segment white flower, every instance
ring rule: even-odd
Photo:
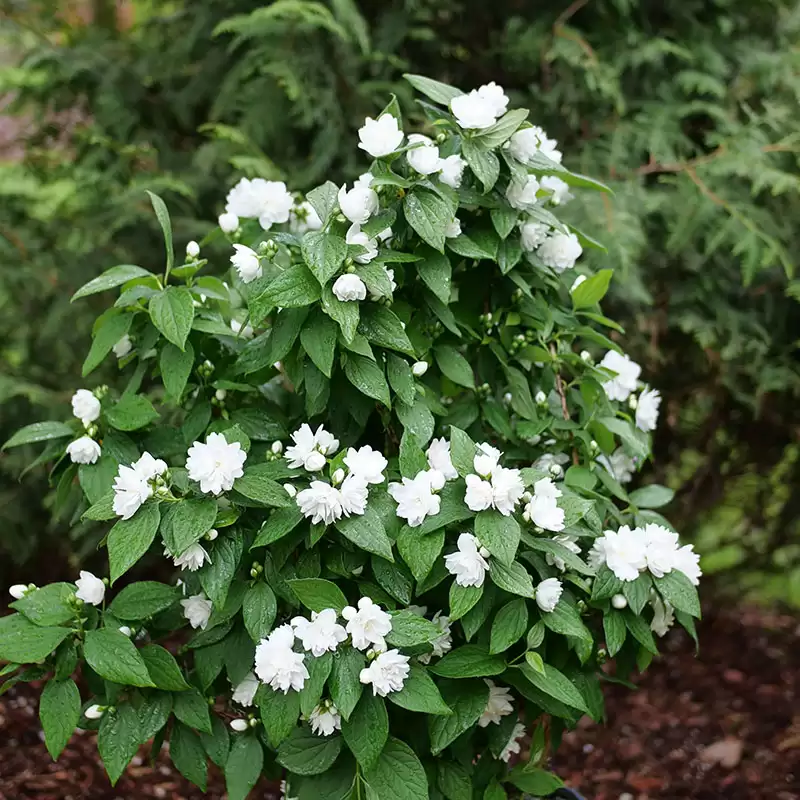
[[[264,179],[254,179],[242,178],[229,192],[226,198],[226,213],[245,218],[255,218],[259,216],[264,204],[262,199]]]
[[[390,693],[402,690],[404,684],[410,670],[408,663],[410,657],[400,654],[397,648],[381,653],[375,658],[367,668],[361,670],[359,677],[360,682],[364,684],[371,684],[373,689],[373,695],[384,697]]]
[[[509,516],[512,512],[524,493],[524,485],[518,469],[510,469],[497,466],[492,472],[491,482],[493,498],[491,505],[504,516]]]
[[[200,253],[200,246],[196,241],[192,240],[187,244],[186,249],[186,257],[194,259],[198,257]]]
[[[237,684],[233,691],[232,698],[233,702],[243,706],[252,706],[255,695],[259,686],[258,680],[253,672],[248,672],[241,682]]]
[[[96,606],[102,604],[105,594],[106,587],[103,581],[90,572],[86,571],[80,571],[80,578],[76,582],[76,597],[88,604]]]
[[[486,708],[478,721],[478,725],[485,728],[490,724],[499,724],[502,718],[513,712],[512,696],[510,691],[505,687],[498,686],[492,681],[488,679],[484,679],[490,690],[489,697]]]
[[[323,454],[329,456],[335,453],[339,446],[339,440],[337,439],[321,425],[314,434],[317,448]]]
[[[675,555],[674,569],[683,573],[690,581],[695,586],[699,585],[699,579],[702,575],[702,571],[699,564],[700,556],[694,552],[693,545],[689,544],[679,548]]]
[[[478,451],[473,460],[473,467],[478,475],[485,477],[489,477],[497,466],[502,455],[501,451],[485,442],[477,444]]]
[[[581,284],[587,280],[587,275],[580,274],[574,281],[570,289],[570,293],[573,293]]]
[[[537,193],[540,187],[538,180],[533,176],[528,175],[524,183],[512,180],[509,185],[506,194],[507,200],[513,208],[520,210],[528,210],[534,207],[537,202]]]
[[[626,355],[621,354],[611,349],[605,355],[599,364],[599,366],[616,373],[616,376],[602,384],[608,399],[622,402],[628,399],[629,395],[636,390],[638,378],[641,372],[641,367]]]
[[[525,735],[525,727],[520,723],[516,723],[513,729],[510,739],[500,754],[498,758],[506,763],[510,761],[512,754],[518,754],[521,749],[520,739]]]
[[[491,105],[494,113],[496,117],[500,117],[506,112],[509,100],[501,86],[500,86],[493,81],[488,84],[481,86],[478,90],[478,95]]]
[[[358,146],[374,158],[379,158],[391,154],[401,146],[404,136],[395,117],[388,112],[381,115],[377,120],[367,117],[364,124],[358,132],[360,142]]]
[[[497,118],[498,102],[491,96],[486,94],[482,96],[479,90],[474,90],[466,94],[459,95],[450,101],[450,108],[458,123],[464,129],[484,129],[493,125]]]
[[[550,453],[545,453],[534,462],[533,467],[538,470],[545,471],[550,471],[553,466],[559,466],[568,462],[570,457],[563,453],[554,454]]]
[[[269,230],[274,223],[284,223],[288,221],[290,211],[294,203],[293,197],[288,191],[284,182],[266,180],[261,178],[249,179],[243,178],[229,192],[226,199],[226,214],[236,215],[240,218],[258,218],[263,230]]]
[[[611,603],[612,607],[618,610],[623,610],[628,606],[628,602],[626,598],[623,594],[614,594],[611,599]]]
[[[676,554],[679,546],[679,538],[677,534],[660,525],[650,523],[645,526],[643,534],[645,541],[647,567],[652,575],[659,578],[670,572],[674,568]]]
[[[477,512],[491,508],[493,500],[493,490],[490,482],[482,479],[477,475],[470,474],[466,476],[466,484],[465,503],[470,510]]]
[[[361,278],[357,275],[351,273],[347,273],[338,277],[334,283],[332,289],[333,293],[339,300],[344,302],[365,300],[367,295],[366,286]]]
[[[101,449],[98,443],[88,436],[83,436],[67,445],[66,452],[73,463],[84,464],[95,464],[101,455]]]
[[[483,585],[486,571],[490,569],[488,561],[489,551],[482,547],[476,537],[468,533],[461,533],[457,541],[458,551],[445,556],[445,566],[450,573],[454,575],[458,585],[465,587]]]
[[[556,231],[550,235],[538,249],[537,254],[544,264],[559,274],[564,271],[573,267],[583,251],[581,246],[575,234]]]
[[[212,606],[212,601],[202,593],[180,601],[183,611],[184,616],[189,622],[192,628],[196,629],[198,628],[205,629],[211,616]]]
[[[289,224],[290,230],[297,235],[301,235],[309,231],[314,231],[319,230],[323,227],[323,223],[313,206],[307,201],[302,201],[292,208]]]
[[[438,172],[441,168],[441,161],[438,148],[430,138],[421,134],[411,134],[408,138],[409,144],[413,146],[406,151],[406,158],[410,166],[417,172],[423,175],[428,175]]]
[[[232,488],[235,480],[243,475],[243,466],[247,457],[239,442],[228,443],[224,435],[220,433],[210,433],[205,444],[197,441],[189,448],[186,464],[189,479],[199,482],[201,492],[217,495]]]
[[[314,480],[308,488],[298,492],[295,499],[298,507],[305,517],[310,517],[313,524],[323,523],[329,525],[341,518],[343,512],[342,505],[342,497],[340,491],[335,487],[323,481]]]
[[[463,174],[466,165],[466,161],[458,154],[454,154],[440,160],[440,169],[439,178],[441,182],[455,189],[459,188],[462,182]]]
[[[348,517],[352,514],[361,515],[365,514],[368,496],[368,488],[367,483],[362,476],[351,474],[342,483],[338,490],[340,495],[340,501],[343,514]]]
[[[101,412],[101,405],[99,399],[90,391],[86,389],[79,389],[74,394],[71,400],[73,415],[82,421],[85,427],[97,420]]]
[[[560,580],[556,578],[549,578],[540,582],[536,588],[535,593],[535,599],[538,606],[542,611],[548,613],[553,611],[557,605],[564,589]]]
[[[530,220],[520,226],[522,248],[527,252],[533,252],[545,242],[548,233],[550,229],[548,225]]]
[[[243,732],[249,729],[249,724],[247,720],[239,718],[237,719],[233,719],[229,724],[231,729],[237,732]]]
[[[262,276],[263,272],[258,254],[250,248],[241,244],[234,244],[233,247],[235,252],[230,258],[230,262],[234,267],[243,283],[247,284]]]
[[[119,359],[123,358],[131,352],[133,346],[132,341],[129,335],[126,334],[120,338],[112,348],[114,355]]]
[[[431,642],[432,648],[432,652],[423,654],[418,657],[418,661],[424,664],[428,664],[432,657],[440,658],[452,649],[452,644],[451,623],[450,618],[439,611],[432,617],[432,622],[438,626],[442,633],[435,639]],[[424,609],[421,615],[420,616],[424,615]],[[408,610],[412,610],[411,606]]]
[[[362,597],[358,602],[358,609],[348,605],[342,610],[341,615],[347,622],[346,631],[352,638],[353,646],[360,650],[365,650],[373,645],[380,650],[386,650],[385,636],[391,632],[392,628],[391,616],[368,597]]]
[[[26,595],[29,590],[28,585],[21,584],[17,584],[11,586],[9,590],[9,594],[16,600],[22,599]]]
[[[102,718],[104,714],[106,709],[102,706],[98,704],[92,704],[84,711],[84,715],[86,719],[93,720],[98,720]]]
[[[252,339],[254,335],[254,328],[249,324],[244,324],[233,318],[230,323],[231,330],[241,338],[244,339]]]
[[[458,478],[458,473],[452,464],[451,457],[450,443],[444,437],[431,440],[430,445],[426,453],[428,463],[431,469],[439,472],[444,476],[446,480],[453,480]]]
[[[629,483],[632,479],[636,471],[636,461],[625,453],[624,449],[618,448],[610,457],[601,456],[596,460],[621,484]]]
[[[327,608],[318,613],[312,612],[310,621],[303,617],[296,617],[291,620],[295,635],[301,642],[305,650],[311,652],[313,656],[318,657],[329,651],[334,652],[340,643],[346,640],[347,634],[344,627],[337,623],[337,613],[335,609]]]
[[[557,150],[557,141],[548,138],[542,128],[535,126],[519,130],[512,135],[509,141],[509,151],[512,156],[523,163],[528,164],[537,153],[541,153],[556,163],[560,163],[562,159],[562,153]]]
[[[328,736],[341,729],[341,717],[335,705],[331,703],[318,704],[312,711],[308,718],[312,731],[315,735]]]
[[[318,471],[325,466],[325,458],[321,462],[314,455],[332,455],[338,448],[339,442],[321,424],[315,433],[308,424],[304,423],[300,428],[291,435],[294,444],[286,448],[285,457],[290,468],[298,468],[303,467],[308,471]]]
[[[173,562],[176,567],[193,572],[201,568],[207,560],[210,564],[210,559],[204,548],[199,544],[195,543],[182,552],[179,556],[173,556]]]
[[[292,648],[294,641],[294,632],[291,625],[286,624],[275,629],[257,645],[255,655],[255,673],[262,682],[267,683],[276,691],[282,691],[285,695],[290,689],[301,691],[309,674],[304,662],[305,655],[294,652]]]
[[[396,513],[398,517],[406,519],[409,527],[419,527],[427,516],[438,514],[440,509],[441,499],[434,491],[440,490],[445,483],[444,474],[432,469],[427,471],[421,471],[412,479],[402,477],[402,483],[393,482],[388,485],[388,492],[398,505]]]
[[[427,371],[429,366],[427,362],[423,361],[416,361],[412,366],[412,374],[416,377],[422,377]]]
[[[660,637],[663,637],[673,625],[675,620],[673,607],[655,594],[651,599],[654,615],[649,628]]]
[[[553,541],[562,545],[573,553],[580,554],[580,548],[576,542],[576,537],[565,534],[560,534],[553,537]],[[545,556],[547,564],[553,565],[561,572],[565,571],[566,565],[564,561],[561,557],[548,553]]]
[[[462,231],[461,224],[460,220],[456,216],[451,223],[449,223],[445,229],[445,238],[456,238],[461,235]]]
[[[354,259],[357,263],[364,264],[370,263],[378,254],[377,242],[375,238],[370,238],[366,233],[362,232],[359,224],[353,223],[348,230],[345,237],[347,245],[354,245],[361,246],[366,252],[354,257]],[[361,279],[354,275],[342,275],[334,285],[334,291],[336,284],[341,282],[343,278],[356,278],[359,282]],[[364,299],[364,297],[348,298],[349,299]]]
[[[541,187],[551,192],[551,196],[549,200],[552,205],[560,205],[565,204],[570,201],[573,197],[569,190],[569,185],[561,179],[555,176],[544,176],[541,181]]]
[[[638,399],[635,416],[635,421],[636,427],[645,432],[653,431],[657,426],[661,397],[659,391],[647,388],[641,392]]]
[[[379,210],[379,201],[377,193],[367,184],[360,179],[349,192],[344,184],[338,191],[338,199],[341,211],[350,222],[362,225]]]
[[[389,463],[382,454],[366,444],[357,450],[349,448],[343,462],[352,474],[359,476],[368,484],[381,484],[385,479],[383,473]]]
[[[237,231],[239,227],[239,219],[237,215],[229,212],[225,212],[219,216],[218,221],[219,226],[224,233],[233,233]]]
[[[589,564],[596,569],[605,563],[618,579],[625,582],[633,581],[637,579],[641,570],[647,566],[645,538],[641,529],[631,530],[629,526],[621,526],[617,532],[609,530],[605,531],[604,536],[596,539],[589,554]]]
[[[114,513],[124,519],[130,519],[145,501],[152,496],[153,490],[149,483],[150,479],[137,469],[137,464],[129,466],[120,465],[113,487],[114,491],[113,507]]]
[[[560,531],[564,529],[564,521],[565,515],[564,510],[559,507],[555,499],[539,496],[534,496],[525,507],[525,513],[527,518],[536,526],[545,530],[556,532]]]

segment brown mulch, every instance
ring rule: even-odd
[[[664,656],[640,679],[636,693],[615,684],[607,686],[607,726],[587,722],[566,736],[552,767],[590,800],[643,800],[692,798],[706,800],[800,800],[800,622],[797,618],[733,609],[708,619],[699,627],[702,647],[698,658],[689,639],[677,630],[666,639]],[[151,768],[144,749],[115,787],[111,788],[99,762],[93,733],[76,733],[58,763],[52,763],[43,745],[37,718],[35,689],[20,685],[0,699],[0,800],[178,800],[223,799],[223,777],[211,766],[208,792],[203,794],[179,776],[163,752]],[[255,800],[274,800],[273,786],[265,782],[253,796]]]

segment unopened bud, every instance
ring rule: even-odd
[[[217,389],[215,393],[215,396],[218,401],[223,401],[226,397],[227,393],[225,389]]]
[[[636,409],[638,404],[638,400],[636,396],[632,394],[631,394],[628,400],[628,404],[630,408],[630,409],[634,410]]]
[[[345,474],[343,468],[339,468],[334,471],[332,478],[332,482],[335,486],[339,484],[344,480]]]
[[[106,710],[107,707],[96,704],[91,705],[85,710],[84,715],[87,719],[94,720],[98,720],[102,718]]]
[[[427,371],[429,366],[427,362],[423,361],[417,361],[412,366],[412,374],[416,377],[422,377]]]
[[[228,233],[233,233],[237,231],[239,227],[239,219],[237,215],[229,212],[226,212],[218,217],[218,223],[223,232]]]
[[[307,456],[304,463],[305,469],[310,472],[316,472],[322,470],[326,464],[326,459],[324,455],[318,451],[314,451]]]
[[[580,358],[585,362],[587,363],[591,363],[592,362],[592,358],[591,353],[587,350],[582,350],[580,354]]]
[[[289,496],[293,498],[297,495],[297,490],[291,483],[286,483],[282,485],[284,489]]]
[[[28,585],[17,584],[11,586],[9,590],[10,595],[16,600],[22,599],[31,589]]]
[[[118,628],[119,632],[120,632],[127,637],[131,636],[133,632],[131,628],[128,626],[123,625]]]
[[[279,440],[277,440],[272,443],[271,448],[271,453],[278,455],[282,453],[284,448],[282,442]]]
[[[551,476],[555,479],[561,478],[564,472],[561,466],[557,464],[552,464],[549,468],[549,472]]]
[[[547,404],[547,395],[541,390],[536,393],[535,397],[535,401],[538,405],[542,406]]]
[[[628,606],[628,602],[624,595],[620,594],[616,594],[611,598],[611,603],[614,608],[618,610],[624,609]]]
[[[248,720],[243,719],[235,719],[230,722],[231,729],[237,732],[242,732],[247,730],[249,726]]]
[[[196,259],[200,253],[200,246],[196,241],[192,240],[187,244],[186,249],[186,256],[192,259]]]
[[[206,541],[214,541],[218,536],[218,531],[212,528],[212,529],[208,531],[205,535]]]

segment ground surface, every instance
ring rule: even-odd
[[[788,617],[731,611],[706,620],[700,630],[702,650],[696,659],[692,645],[681,633],[673,632],[665,645],[665,654],[639,682],[638,692],[611,685],[607,694],[608,726],[586,725],[568,735],[553,767],[590,800],[643,800],[692,798],[699,800],[800,800],[800,621]],[[35,694],[29,686],[0,697],[0,800],[198,800],[202,798],[223,799],[222,777],[214,770],[206,796],[178,776],[163,753],[154,769],[139,758],[112,790],[100,766],[92,734],[76,735],[57,764],[52,763],[40,739]],[[266,785],[253,794],[254,800],[273,800],[272,788]]]

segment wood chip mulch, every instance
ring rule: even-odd
[[[708,617],[699,628],[702,649],[696,658],[693,644],[681,632],[673,631],[664,643],[664,654],[638,682],[638,691],[607,685],[608,725],[600,726],[586,721],[566,736],[552,767],[589,800],[800,800],[800,620],[787,616],[734,608]],[[45,751],[37,716],[37,691],[33,686],[19,685],[0,698],[0,800],[224,800],[224,781],[215,766],[210,768],[208,793],[203,794],[179,775],[163,751],[152,767],[143,749],[113,789],[101,768],[93,733],[78,732],[55,765]],[[275,785],[264,781],[251,796],[255,800],[276,800]]]

